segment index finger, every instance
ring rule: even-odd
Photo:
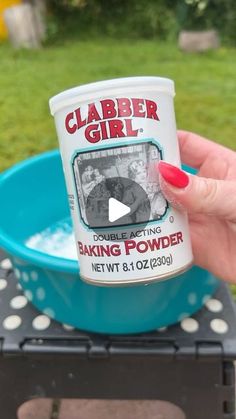
[[[181,159],[183,163],[197,169],[199,169],[209,155],[209,154],[218,152],[220,153],[227,150],[226,148],[203,137],[194,133],[181,130],[177,131],[179,142]]]

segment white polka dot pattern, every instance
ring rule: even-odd
[[[4,319],[3,323],[3,327],[7,330],[14,330],[18,328],[21,325],[22,321],[21,317],[16,315],[11,315]]]
[[[223,334],[227,333],[227,332],[229,328],[227,323],[222,319],[214,319],[210,322],[210,326],[213,331],[218,334]]]
[[[179,317],[178,316],[178,321],[182,321],[184,318],[189,317],[189,313],[188,313],[184,312],[186,313],[181,313]]]
[[[211,295],[205,295],[202,300],[202,303],[205,304],[211,297]]]
[[[10,304],[11,308],[15,309],[19,309],[24,308],[27,304],[28,302],[25,296],[20,295],[15,297],[10,301]]]
[[[159,332],[165,332],[167,329],[167,327],[162,327],[156,330]]]
[[[37,299],[41,301],[45,299],[45,295],[46,295],[44,288],[40,287],[36,290],[36,295]]]
[[[9,258],[7,258],[3,259],[0,263],[0,267],[3,269],[4,269],[8,270],[12,268],[12,264]]]
[[[211,276],[207,281],[208,286],[209,285],[212,285],[216,283],[216,281],[215,277]]]
[[[199,328],[199,324],[195,319],[191,318],[185,318],[181,323],[181,327],[185,332],[192,333],[196,333]]]
[[[223,305],[220,300],[214,299],[209,299],[205,304],[205,305],[209,311],[214,312],[212,313],[217,313],[222,311],[223,309]]]
[[[194,293],[190,293],[188,296],[188,303],[191,305],[195,305],[197,301],[197,295]]]
[[[28,282],[29,280],[29,276],[27,272],[23,272],[22,274],[22,278],[24,282]]]
[[[49,327],[51,322],[48,316],[44,315],[40,315],[36,317],[35,317],[32,323],[33,328],[37,330],[45,330]]]
[[[7,286],[7,281],[4,279],[0,279],[0,291],[4,290]]]
[[[20,270],[16,268],[15,270],[14,268],[14,272],[17,279],[20,279],[21,275],[20,271],[18,271]]]
[[[24,266],[24,271],[14,267],[14,273],[16,278],[24,282],[25,287],[30,288],[30,285],[25,284],[30,280],[33,287],[33,291],[30,289],[23,291],[25,295],[17,295],[7,302],[10,306],[17,314],[22,312],[16,310],[20,310],[27,306],[28,300],[31,301],[35,298],[39,301],[43,301],[47,298],[46,291],[39,281],[39,273],[35,270],[29,271],[28,266]],[[219,299],[214,298],[210,295],[205,295],[202,299],[197,293],[189,291],[185,298],[185,302],[190,305],[185,307],[189,312],[184,312],[179,316],[180,326],[184,332],[192,334],[197,332],[200,328],[200,324],[195,318],[191,317],[191,312],[194,311],[194,307],[190,307],[202,302],[210,313],[219,313],[223,311],[223,304]],[[49,307],[42,310],[43,314],[37,315],[32,321],[32,326],[35,330],[42,331],[48,329],[51,323],[51,318],[55,319],[55,313],[53,309]],[[229,326],[226,321],[220,318],[214,318],[210,321],[209,316],[211,319],[214,315],[208,313],[208,332],[210,327],[211,331],[217,334],[225,334],[229,331]],[[2,324],[6,330],[13,331],[21,326],[23,319],[20,315],[14,315],[16,314],[7,316],[3,321]],[[10,259],[6,258],[0,262],[0,267],[7,270],[11,269],[12,265]],[[8,281],[4,278],[0,278],[0,292],[8,286]],[[75,330],[75,327],[65,323],[60,326],[68,332]],[[156,330],[161,333],[167,331],[168,327],[162,327]],[[23,290],[20,284],[16,283],[15,287],[19,290]]]
[[[32,301],[33,299],[33,295],[31,291],[30,290],[26,290],[25,292],[24,290],[24,293],[26,297],[29,301]]]
[[[38,279],[38,273],[35,271],[31,271],[30,274],[30,276],[33,281],[37,281]]]
[[[62,327],[67,331],[73,331],[75,328],[73,326],[66,324],[62,324]]]
[[[55,318],[55,312],[50,308],[45,308],[43,311],[44,314],[52,318]]]

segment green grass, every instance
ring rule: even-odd
[[[48,99],[53,95],[65,89],[79,84],[107,78],[135,75],[157,75],[170,77],[175,80],[177,93],[175,103],[178,127],[196,131],[230,147],[235,148],[236,116],[235,110],[236,94],[236,85],[235,81],[236,67],[236,49],[228,49],[222,48],[217,51],[204,54],[185,54],[181,52],[173,45],[151,41],[96,39],[89,41],[79,41],[74,39],[60,44],[48,46],[41,50],[35,51],[15,51],[7,44],[0,45],[0,153],[0,171],[5,169],[14,163],[36,153],[57,147],[57,141],[53,121],[48,108]]]
[[[235,300],[236,300],[236,285],[232,285],[230,286],[232,293],[232,294]]]

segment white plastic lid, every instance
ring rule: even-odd
[[[90,83],[66,90],[52,97],[49,101],[50,110],[52,115],[65,107],[72,105],[76,103],[88,100],[94,100],[108,95],[121,94],[123,93],[123,89],[136,92],[152,91],[163,92],[174,96],[175,92],[174,83],[171,79],[159,77],[128,77],[126,78],[120,78]]]

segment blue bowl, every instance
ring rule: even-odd
[[[51,256],[29,248],[24,243],[29,237],[70,216],[62,167],[59,151],[52,151],[29,159],[14,166],[0,176],[0,194],[1,198],[0,213],[0,246],[8,253],[13,265],[15,272],[28,299],[40,310],[49,316],[63,322],[88,331],[119,334],[145,332],[172,324],[200,309],[206,300],[214,293],[218,286],[218,280],[210,273],[195,266],[185,273],[165,281],[148,285],[114,288],[102,287],[86,284],[80,279],[78,263],[72,260]]]

